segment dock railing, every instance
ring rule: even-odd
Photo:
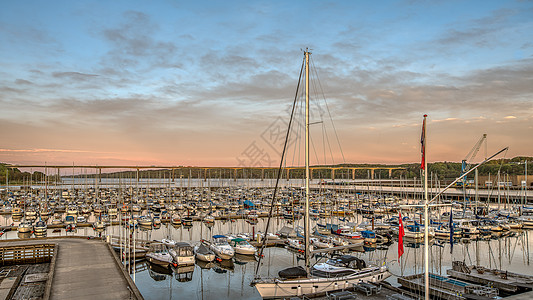
[[[0,263],[2,266],[19,264],[32,263],[39,263],[50,262],[54,255],[55,244],[37,244],[33,245],[29,245],[9,246],[0,247]]]

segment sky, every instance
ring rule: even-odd
[[[0,13],[0,161],[14,164],[228,166],[278,166],[286,128],[295,94],[305,49],[311,50],[312,146],[311,163],[407,163],[420,161],[420,138],[423,115],[427,114],[427,161],[461,161],[483,134],[487,134],[487,151],[491,154],[509,145],[506,157],[533,154],[533,1],[152,1],[3,1]],[[300,164],[302,126],[296,126],[289,142],[289,164]]]

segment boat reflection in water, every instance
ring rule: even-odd
[[[147,264],[149,274],[152,279],[156,281],[162,281],[166,280],[174,275],[174,278],[179,282],[188,282],[192,280],[195,267],[194,265],[185,266],[179,267],[172,267],[174,266],[165,267],[158,264],[152,263],[148,261],[145,261],[146,266]]]
[[[215,265],[213,268],[213,270],[217,273],[225,273],[228,271],[234,271],[234,264],[233,260],[222,260],[219,259],[215,260]]]
[[[255,255],[249,255],[239,254],[235,254],[234,259],[236,264],[241,265],[247,264],[247,263],[251,262],[255,262],[257,261]]]
[[[172,270],[169,269],[171,268],[164,267],[158,264],[156,264],[146,261],[147,267],[148,265],[148,270],[150,277],[156,281],[162,281],[166,280],[168,276],[172,276]]]
[[[174,273],[174,278],[179,282],[187,282],[192,281],[195,267],[195,265],[190,265],[186,266],[172,267],[172,269]]]
[[[32,232],[17,232],[17,236],[21,239],[26,239],[31,237],[32,236]]]
[[[203,269],[207,270],[212,268],[216,266],[215,265],[213,262],[209,262],[198,260],[197,259],[196,264],[202,269]]]

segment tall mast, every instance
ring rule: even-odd
[[[428,205],[429,207],[428,199],[428,195],[427,164],[427,158],[426,154],[427,150],[424,144],[424,193],[425,197],[424,212],[424,265],[425,275],[424,273],[425,279],[425,299],[429,300],[429,283],[430,285],[429,278],[429,224]],[[426,135],[426,121],[427,115],[424,115],[424,121],[423,140],[425,144],[427,144]]]
[[[305,267],[308,274],[309,274],[310,264],[310,252],[309,245],[310,241],[309,236],[309,179],[310,175],[309,166],[309,55],[310,53],[307,48],[305,52],[305,78],[306,82],[305,87],[305,102],[306,100],[305,109],[305,163],[305,188],[306,192],[305,209],[304,229],[305,235]]]

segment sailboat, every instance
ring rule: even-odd
[[[324,263],[316,264],[311,269],[310,264],[310,211],[309,206],[310,190],[309,186],[310,180],[309,157],[309,63],[310,53],[307,49],[304,53],[305,61],[305,132],[305,206],[304,226],[305,267],[294,267],[283,270],[277,274],[281,277],[263,279],[257,278],[251,282],[263,298],[282,298],[300,296],[307,294],[321,293],[350,287],[354,284],[365,282],[380,282],[387,278],[391,275],[386,266],[368,266],[359,263],[354,266],[353,263],[359,261],[354,257],[344,257],[340,260],[330,260]]]

